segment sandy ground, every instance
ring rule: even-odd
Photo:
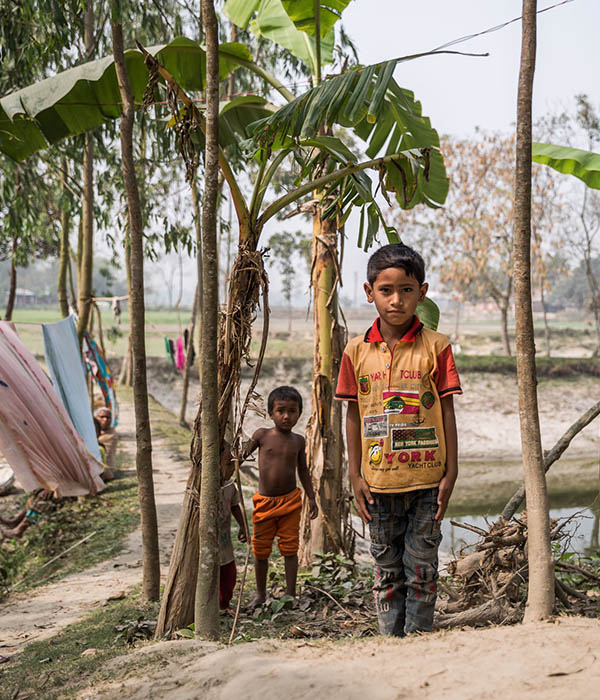
[[[402,639],[378,639],[342,642],[288,642],[268,640],[227,648],[199,642],[166,642],[139,650],[131,655],[114,660],[109,667],[119,681],[87,690],[79,694],[80,699],[95,700],[126,697],[132,700],[241,700],[303,700],[309,698],[343,698],[347,700],[390,700],[430,698],[449,700],[479,700],[483,698],[562,700],[568,698],[583,700],[597,698],[600,685],[600,663],[596,657],[600,622],[582,618],[559,618],[556,622],[472,630],[460,630]],[[141,678],[135,675],[136,668],[149,654],[152,660]]]
[[[124,592],[141,581],[141,529],[128,535],[124,549],[117,557],[100,563],[92,568],[35,590],[11,595],[0,607],[0,653],[7,657],[34,639],[39,640],[51,637],[64,627],[74,622],[91,609],[102,604],[111,596]],[[170,554],[176,531],[180,508],[187,479],[188,466],[185,462],[174,459],[164,440],[156,438],[153,442],[154,478],[158,520],[162,576],[166,578]],[[125,449],[130,464],[135,465],[135,442],[133,409],[132,405],[120,402],[120,446]]]

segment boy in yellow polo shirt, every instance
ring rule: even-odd
[[[449,341],[444,335],[425,328],[415,314],[418,302],[423,300],[427,292],[424,261],[416,251],[402,244],[383,246],[371,256],[367,268],[367,282],[364,286],[368,301],[375,304],[379,317],[364,335],[351,340],[344,351],[335,398],[348,401],[346,426],[350,476],[359,515],[370,527],[371,551],[375,561],[374,589],[380,632],[396,636],[431,630],[437,591],[438,548],[442,537],[440,528],[457,476],[457,434],[452,395],[462,392]]]

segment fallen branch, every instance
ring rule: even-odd
[[[577,573],[595,582],[600,583],[600,576],[595,575],[583,568],[573,564],[557,561],[555,561],[555,565],[559,568],[572,571]]]
[[[22,578],[7,589],[10,591],[12,590],[22,583],[38,573],[57,560],[74,549],[88,540],[96,534],[96,530],[88,535],[77,542],[66,550],[51,559],[36,570]]]
[[[343,606],[329,593],[325,590],[311,584],[306,583],[303,585],[319,592],[323,594],[329,598],[348,616],[354,619],[355,618],[354,614],[349,611]]]
[[[597,417],[600,413],[600,400],[594,405],[574,423],[570,427],[550,450],[545,453],[544,460],[544,469],[546,473],[549,470],[552,464],[557,461],[567,448],[575,436]],[[501,517],[508,521],[512,517],[523,501],[525,497],[525,489],[522,485],[513,495],[508,502],[502,512]]]

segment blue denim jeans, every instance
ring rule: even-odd
[[[431,631],[437,592],[438,566],[438,550],[442,537],[439,523],[433,520],[438,507],[437,502],[438,488],[391,494],[372,493],[374,504],[366,504],[372,519],[370,523],[371,552],[375,561],[374,595],[378,618],[380,633],[386,635],[400,636],[417,631]]]

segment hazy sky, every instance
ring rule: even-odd
[[[516,22],[495,32],[472,39],[452,48],[460,51],[491,54],[483,58],[446,55],[423,58],[401,64],[396,68],[395,77],[400,86],[411,89],[422,104],[423,110],[439,133],[464,137],[473,133],[476,127],[507,132],[514,127],[520,51],[521,24]],[[518,17],[521,11],[521,0],[421,0],[417,2],[405,0],[354,0],[344,13],[344,26],[358,48],[360,61],[367,64],[394,57],[430,50],[455,39],[482,31]],[[534,94],[534,116],[572,107],[575,94],[587,93],[595,105],[600,105],[600,52],[597,47],[600,24],[600,0],[575,0],[538,15],[538,47]],[[355,245],[358,221],[356,216],[348,221],[344,267],[344,295],[354,300],[355,271],[362,284],[368,255],[358,250]],[[307,278],[299,277],[297,304],[306,299]],[[271,274],[272,296],[276,303],[280,289],[274,269]],[[282,226],[279,222],[272,222],[265,231],[264,240]],[[538,0],[539,10],[555,4],[556,0]],[[293,220],[290,226],[311,228],[310,223]],[[192,298],[191,282],[185,296]]]

